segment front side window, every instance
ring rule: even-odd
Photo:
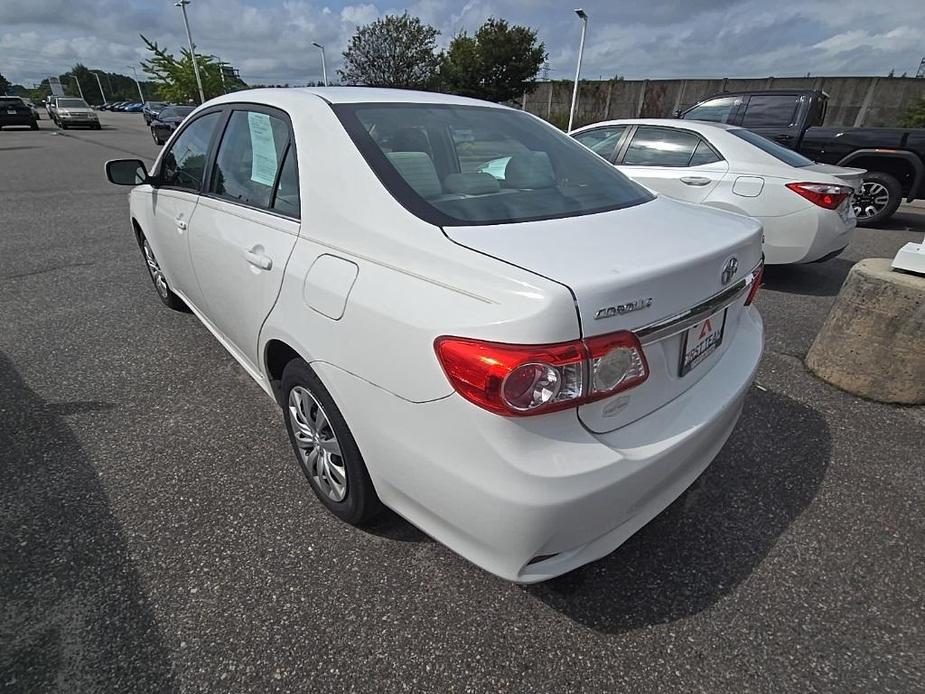
[[[699,137],[692,133],[671,128],[644,126],[639,125],[627,149],[622,163],[628,165],[674,167],[685,167],[689,166],[695,150],[701,141]]]
[[[626,129],[626,125],[616,125],[612,126],[607,126],[586,131],[575,135],[575,139],[590,149],[604,158],[609,160],[613,154],[616,147]]]
[[[727,123],[739,98],[729,96],[712,99],[697,106],[686,112],[683,117],[684,119],[723,123]]]
[[[651,200],[653,196],[578,143],[531,116],[518,111],[490,107],[425,104],[338,104],[332,108],[373,171],[397,200],[420,218],[441,226],[509,223],[576,216],[631,206]]]
[[[755,95],[750,98],[741,124],[745,127],[775,126],[784,127],[789,126],[793,121],[795,112],[799,97],[792,95]]]
[[[162,185],[186,189],[198,192],[202,184],[210,142],[221,115],[219,112],[213,112],[196,119],[186,127],[163,156],[161,180]]]
[[[278,117],[255,111],[235,110],[230,117],[220,144],[213,169],[210,192],[221,197],[250,206],[266,209],[270,208],[275,183],[289,140],[289,128],[287,122]]]

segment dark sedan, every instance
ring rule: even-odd
[[[37,116],[29,106],[19,97],[7,96],[0,96],[0,128],[7,126],[28,126],[35,130],[39,128],[37,120]]]
[[[194,109],[196,107],[188,106],[169,106],[162,109],[158,114],[151,122],[151,133],[154,140],[158,145],[163,145],[173,132]]]
[[[168,105],[166,102],[160,101],[145,101],[143,107],[142,111],[146,124],[150,126],[152,120],[154,120],[162,109]]]

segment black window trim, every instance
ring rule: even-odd
[[[394,168],[366,131],[356,114],[356,107],[399,108],[420,105],[436,108],[493,109],[498,107],[491,106],[406,102],[344,102],[329,104],[336,117],[371,170],[391,197],[406,210],[423,221],[440,228],[449,227],[498,226],[508,224],[517,224],[551,220],[573,218],[609,212],[651,202],[656,197],[652,196],[624,204],[615,204],[587,210],[579,213],[569,212],[520,218],[513,222],[504,219],[486,220],[463,220],[447,214],[430,205],[412,189],[410,185]],[[598,155],[563,133],[592,156],[601,159]],[[528,113],[527,117],[539,118]],[[512,109],[517,113],[525,112]]]
[[[631,137],[625,139],[620,149],[619,155],[616,159],[615,163],[621,166],[634,167],[671,168],[692,168],[690,162],[696,152],[697,146],[696,144],[693,150],[686,166],[670,166],[646,164],[632,164],[624,163],[624,158],[631,142],[636,132],[640,128],[651,128],[668,129],[683,132],[695,136],[701,142],[705,143],[718,159],[718,162],[709,162],[716,163],[726,160],[716,147],[702,134],[692,129],[669,125],[642,123],[644,124],[633,124]]]
[[[615,163],[618,155],[623,149],[624,144],[627,142],[627,134],[634,130],[634,124],[620,123],[609,123],[586,129],[578,133],[575,133],[571,136],[578,141],[578,136],[609,128],[623,127],[623,132],[615,145],[613,150],[608,157],[604,157],[596,152],[594,152],[612,164]]]
[[[296,158],[296,170],[298,179],[301,183],[299,162],[291,119],[288,113],[276,107],[249,102],[234,102],[221,105],[225,113],[218,129],[220,135],[210,143],[210,154],[207,160],[207,168],[200,194],[204,198],[268,214],[290,220],[301,222],[301,190],[299,197],[299,215],[295,216],[272,209],[249,204],[216,194],[210,191],[213,170],[220,145],[234,111],[243,111],[261,113],[283,120],[287,124],[288,134],[288,141],[277,168],[271,195],[270,206],[275,200],[282,169],[290,149]]]

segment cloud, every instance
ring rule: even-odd
[[[583,0],[590,21],[582,74],[589,78],[619,74],[629,78],[827,74],[885,74],[890,70],[915,72],[924,49],[921,44],[922,0],[812,0],[806,3],[768,3],[764,0],[648,0],[643,3]],[[408,12],[439,28],[443,47],[460,30],[472,32],[490,15],[536,28],[548,51],[552,78],[572,77],[581,25],[569,6],[558,0],[417,0],[400,7],[392,0],[342,2],[302,0],[194,0],[188,7],[193,36],[200,51],[217,55],[241,69],[244,80],[254,83],[300,83],[321,78],[320,56],[311,42],[325,43],[330,73],[339,65],[340,53],[357,27],[387,13]],[[92,67],[122,71],[146,55],[137,34],[141,32],[174,52],[187,43],[181,17],[173,3],[144,0],[96,0],[92,3],[75,3],[71,0],[33,0],[18,3],[0,2],[0,69],[13,82],[30,82],[65,71],[78,60]]]

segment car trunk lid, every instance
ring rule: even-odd
[[[761,259],[761,228],[757,220],[659,197],[651,202],[625,209],[578,217],[511,224],[445,228],[445,233],[456,243],[531,271],[568,287],[574,295],[583,338],[625,330],[637,332],[648,326],[650,338],[642,336],[650,371],[649,379],[639,387],[578,408],[581,421],[594,432],[605,432],[618,428],[662,406],[689,388],[715,365],[736,331],[744,297],[742,292],[709,308],[724,327],[719,347],[682,376],[679,370],[683,333],[655,329],[656,325],[683,315],[742,282]]]

